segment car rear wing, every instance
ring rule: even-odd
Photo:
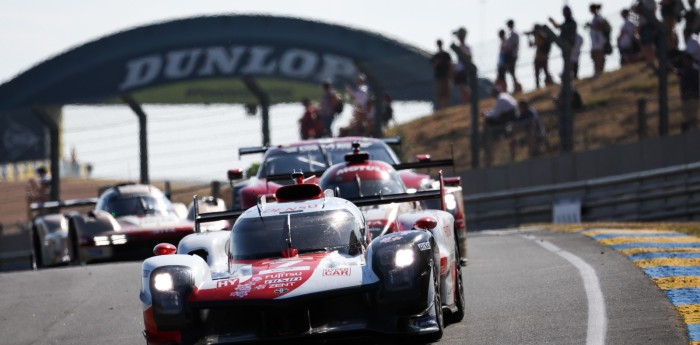
[[[445,191],[444,180],[442,170],[439,173],[439,184],[441,186],[437,189],[420,191],[398,194],[367,196],[356,198],[348,198],[347,200],[359,207],[393,203],[408,202],[428,200],[437,199],[441,199],[441,209],[445,211]]]
[[[239,157],[245,155],[253,154],[264,153],[271,147],[267,146],[256,146],[254,147],[245,147],[239,148]]]
[[[224,220],[235,220],[246,211],[244,210],[229,210],[225,211],[209,212],[201,214],[199,212],[199,205],[198,200],[196,194],[193,198],[194,217],[195,227],[195,233],[201,233],[200,224],[203,223],[214,222]]]
[[[401,137],[391,137],[387,138],[382,138],[381,140],[388,145],[394,145],[398,146],[401,145]]]
[[[97,205],[98,198],[87,198],[85,199],[75,199],[60,201],[34,202],[29,205],[30,211],[36,211],[48,209],[58,209],[76,207]]]
[[[428,168],[435,167],[454,166],[454,159],[443,159],[441,160],[430,160],[414,162],[406,163],[402,163],[391,165],[397,170],[404,170],[411,169]]]

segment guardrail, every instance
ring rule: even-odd
[[[664,168],[575,182],[508,190],[500,192],[466,195],[464,199],[468,230],[476,230],[511,227],[529,223],[548,223],[553,221],[554,204],[564,201],[580,201],[580,218],[582,222],[605,221],[677,221],[700,220],[700,162]]]

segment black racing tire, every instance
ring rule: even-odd
[[[33,225],[31,228],[32,254],[32,258],[31,269],[36,270],[43,267],[43,261],[41,244],[40,239],[37,232],[35,227]]]
[[[81,256],[80,252],[79,237],[78,231],[71,220],[69,223],[69,233],[68,238],[70,250],[70,264],[76,265],[80,265],[84,263]]]
[[[450,313],[448,320],[449,323],[455,323],[460,322],[464,318],[465,314],[466,307],[466,303],[464,295],[464,289],[462,271],[462,267],[460,264],[459,246],[455,243],[456,259],[455,263],[456,269],[455,303],[457,308],[455,312]]]
[[[444,332],[445,323],[443,311],[442,306],[442,300],[440,292],[440,282],[439,273],[436,273],[434,269],[432,275],[434,293],[433,304],[434,311],[436,316],[436,320],[438,325],[438,331],[420,336],[420,342],[431,343],[439,341],[442,337]]]

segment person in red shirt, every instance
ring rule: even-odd
[[[302,99],[302,104],[304,107],[304,113],[299,120],[300,128],[300,135],[302,140],[314,138],[320,138],[324,133],[322,120],[318,116],[316,107],[312,105],[308,98]]]

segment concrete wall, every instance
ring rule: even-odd
[[[620,145],[598,150],[561,155],[556,157],[534,159],[509,165],[468,171],[462,175],[464,195],[494,192],[512,189],[578,181],[660,168],[682,164],[686,164],[700,161],[700,131],[694,131],[689,133],[659,138],[649,139],[630,144]]]

